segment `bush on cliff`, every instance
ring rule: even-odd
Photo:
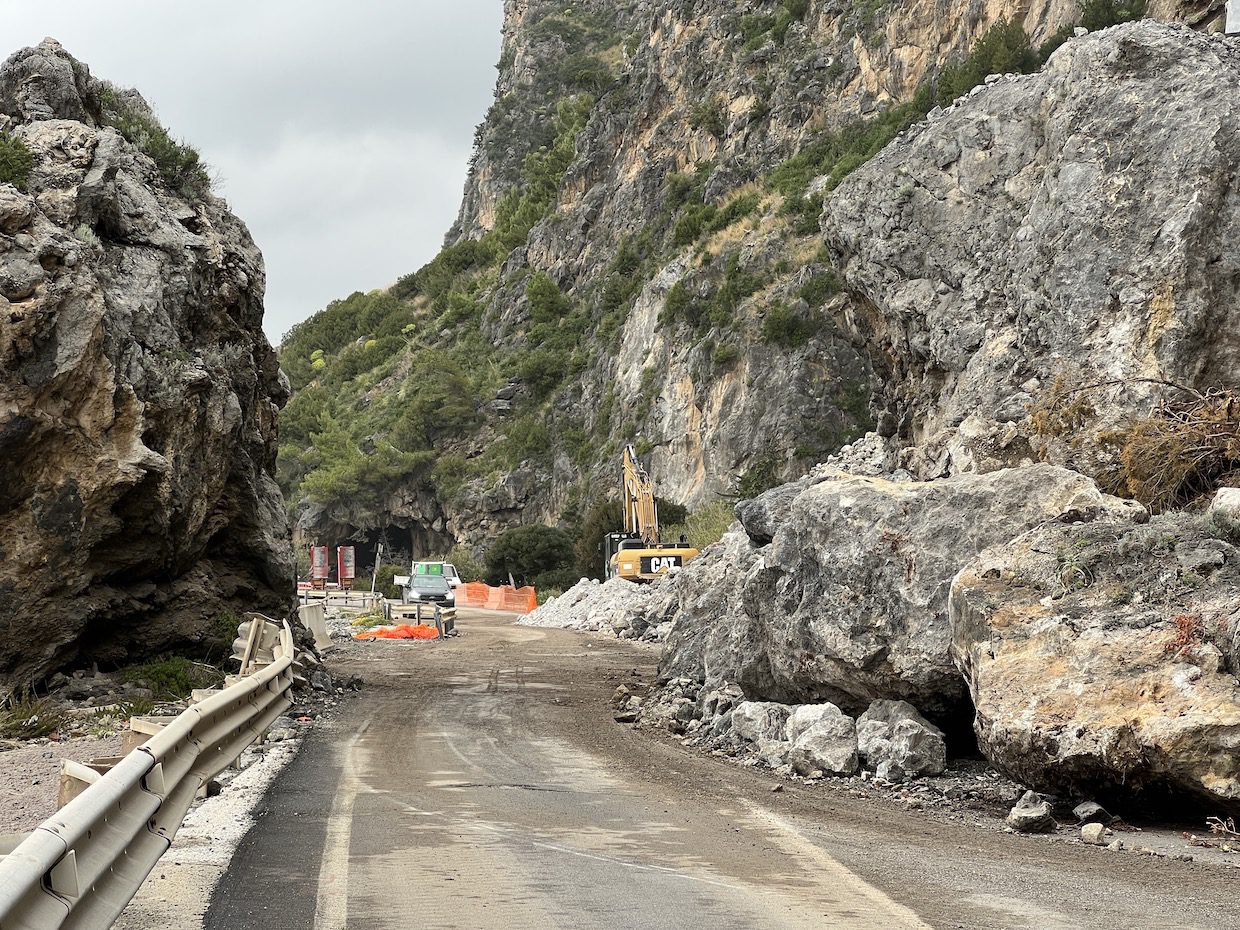
[[[33,164],[33,154],[20,138],[9,133],[0,132],[0,183],[9,183],[21,190],[25,190]]]
[[[106,88],[101,95],[104,124],[116,129],[128,141],[153,160],[163,179],[173,191],[188,199],[201,199],[210,192],[211,183],[209,174],[197,151],[183,142],[177,142],[155,118],[124,99],[113,88]]]

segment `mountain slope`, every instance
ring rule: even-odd
[[[280,351],[296,392],[283,421],[281,479],[303,531],[319,538],[385,532],[420,555],[462,542],[477,547],[511,524],[541,522],[577,526],[595,502],[612,494],[620,445],[636,442],[663,497],[695,509],[726,495],[748,496],[802,472],[869,428],[896,431],[900,412],[881,389],[867,345],[864,306],[845,292],[818,230],[823,197],[908,125],[997,72],[1035,70],[1079,19],[1098,27],[1140,12],[1109,3],[974,7],[948,3],[841,7],[819,2],[573,3],[532,0],[509,4],[496,101],[482,127],[460,216],[440,257],[385,292],[352,295],[292,330]]]

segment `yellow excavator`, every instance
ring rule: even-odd
[[[698,550],[689,546],[683,536],[678,544],[664,544],[661,540],[656,502],[651,479],[642,466],[632,445],[627,445],[623,453],[622,500],[624,512],[624,530],[606,534],[602,545],[606,578],[621,577],[634,582],[648,582],[677,571],[698,554]]]

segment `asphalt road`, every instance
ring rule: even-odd
[[[509,618],[461,611],[462,637],[447,643],[379,643],[349,646],[331,661],[336,672],[362,675],[368,686],[343,717],[317,730],[261,804],[258,819],[213,896],[204,924],[210,930],[370,930],[411,928],[613,930],[630,927],[738,930],[909,928],[1212,928],[1235,925],[1233,869],[1161,860],[990,832],[820,790],[790,786],[775,794],[773,776],[683,749],[671,739],[614,724],[606,699],[635,669],[649,678],[655,654],[639,646],[513,625]]]

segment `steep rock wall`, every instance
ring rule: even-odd
[[[1161,381],[1197,388],[1236,385],[1240,369],[1240,139],[1233,130],[1240,112],[1240,50],[1232,40],[1145,21],[1085,36],[1062,47],[1039,74],[1000,80],[915,128],[847,180],[830,198],[823,216],[826,239],[859,299],[851,324],[883,362],[888,410],[910,452],[904,462],[922,476],[992,468],[1039,456],[1097,474],[1106,466],[1098,437],[1172,392]],[[1029,413],[1048,393],[1099,386],[1079,396],[1091,405],[1075,434],[1061,439],[1034,434]]]
[[[293,570],[286,515],[273,476],[277,411],[287,398],[287,386],[262,332],[263,260],[242,223],[211,195],[181,190],[117,130],[104,125],[105,100],[144,120],[151,116],[140,97],[105,86],[52,40],[12,55],[0,69],[0,128],[23,141],[34,157],[25,191],[0,183],[0,550],[0,693],[79,660],[120,663],[200,640],[215,630],[220,613],[254,608],[278,613],[288,605]]]

